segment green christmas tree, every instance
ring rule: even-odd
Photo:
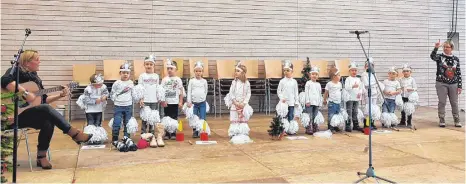
[[[268,130],[268,134],[275,140],[276,139],[281,140],[282,136],[283,136],[284,130],[283,124],[280,117],[277,116],[273,118],[273,121],[272,121],[270,126],[268,126],[272,129]]]
[[[301,72],[302,73],[302,77],[299,83],[299,89],[301,89],[301,91],[305,89],[305,85],[308,80],[310,80],[308,73],[311,71],[311,67],[309,57],[307,57],[307,59],[306,63],[303,68]]]
[[[2,133],[1,138],[1,182],[4,183],[8,181],[4,175],[5,171],[12,172],[13,165],[12,164],[7,158],[12,155],[13,151],[13,143],[14,145],[13,136],[11,135],[6,135]],[[14,112],[14,104],[12,99],[15,97],[14,93],[3,93],[2,92],[1,97],[2,102],[9,102],[7,103],[2,103],[1,106],[1,129],[3,133],[3,131],[11,128],[8,124],[8,117],[12,115]]]

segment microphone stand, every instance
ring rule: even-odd
[[[372,127],[371,129],[372,123],[372,113],[371,105],[372,107],[371,82],[371,76],[373,75],[376,81],[376,83],[381,94],[384,100],[384,104],[387,105],[386,101],[378,81],[377,77],[375,76],[375,72],[369,58],[361,41],[360,36],[361,33],[356,31],[355,34],[356,34],[362,49],[365,55],[367,64],[368,64],[368,75],[369,85],[368,92],[369,113],[368,111],[370,124],[369,127],[369,166],[366,172],[367,173],[357,172],[357,176],[365,175],[364,177],[354,182],[357,183],[369,178],[373,178],[377,181],[379,179],[385,181],[389,183],[396,183],[396,182],[377,176],[376,176],[372,162]]]
[[[14,133],[13,161],[12,165],[13,165],[12,183],[16,183],[17,173],[17,150],[18,144],[17,146],[18,130],[18,113],[19,99],[20,97],[16,95],[20,92],[18,87],[19,83],[19,59],[21,55],[23,52],[23,47],[27,38],[31,33],[31,31],[28,27],[25,31],[25,37],[19,50],[18,49],[18,53],[14,55],[15,59],[10,63],[13,65],[9,75],[15,77],[15,94],[16,94],[14,98],[14,123],[13,125]]]

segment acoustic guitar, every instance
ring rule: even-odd
[[[20,102],[18,105],[18,114],[20,114],[25,110],[36,106],[41,105],[42,99],[42,95],[46,94],[63,90],[64,88],[63,86],[59,86],[45,89],[40,89],[38,85],[31,81],[30,82],[20,83],[21,87],[25,88],[29,93],[32,93],[36,95],[35,99],[31,102],[22,101],[23,103]],[[68,84],[64,86],[68,86],[70,90],[74,89],[78,86],[78,82],[71,82]],[[14,98],[10,98],[12,99],[8,99],[2,100],[2,104],[7,104],[14,103]],[[2,88],[1,90],[1,94],[8,93],[10,92],[6,89]]]

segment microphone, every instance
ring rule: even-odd
[[[25,30],[27,36],[31,34],[31,29],[27,28]]]
[[[368,31],[359,31],[355,30],[357,31],[349,31],[350,34],[364,34],[370,32]]]

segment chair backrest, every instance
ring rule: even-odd
[[[246,78],[253,78],[251,79],[259,78],[258,69],[258,60],[242,60],[241,63],[242,65],[246,66],[247,70],[246,74]]]
[[[144,60],[134,60],[133,63],[134,73],[133,71],[134,76],[134,78],[133,76],[134,81],[138,80],[139,76],[143,73],[145,73],[145,71]],[[155,67],[154,65],[154,69],[155,71]]]
[[[217,75],[217,79],[233,79],[235,70],[236,62],[235,60],[218,60],[216,61]]]
[[[104,74],[104,79],[107,80],[119,80],[120,78],[120,73],[119,75],[120,70],[120,66],[126,61],[124,60],[103,60]]]
[[[349,68],[350,62],[350,60],[348,59],[341,59],[339,60],[335,60],[335,67],[340,71],[340,75],[343,77],[350,76]]]
[[[302,78],[303,76],[304,75],[300,72],[303,70],[304,66],[304,61],[302,60],[294,60],[292,61],[293,67],[293,78]]]
[[[282,61],[280,60],[264,60],[265,72],[265,78],[283,78],[282,65]]]
[[[207,58],[190,58],[189,61],[189,69],[190,77],[195,77],[194,69],[194,65],[197,61],[201,61],[203,63],[204,67],[203,72],[203,76],[204,78],[209,77],[209,63]]]
[[[184,70],[184,59],[182,58],[172,58],[172,61],[175,61],[177,64],[177,71],[175,75],[181,78],[183,78]],[[161,76],[162,80],[165,76],[168,76],[167,70],[166,69],[167,61],[165,58],[163,61]]]
[[[311,61],[311,66],[315,66],[319,67],[320,71],[319,73],[319,77],[327,78],[329,77],[328,66],[328,61],[324,60],[314,60],[316,61]]]
[[[73,81],[77,82],[80,86],[86,86],[90,84],[90,78],[96,71],[96,65],[94,64],[74,64],[73,67]]]

